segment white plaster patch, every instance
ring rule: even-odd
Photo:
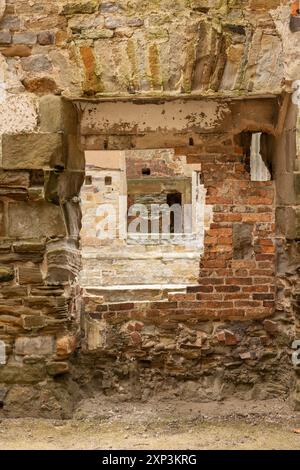
[[[193,101],[186,103],[179,101],[167,102],[161,105],[149,104],[142,106],[134,103],[114,102],[104,102],[96,105],[92,104],[81,104],[83,115],[81,123],[82,134],[95,133],[122,133],[131,134],[151,132],[182,132],[191,129],[198,131],[217,130],[226,116],[230,112],[227,106],[214,102],[208,102]]]
[[[31,132],[36,128],[38,116],[34,97],[24,93],[17,95],[11,95],[6,93],[5,99],[0,101],[0,133],[10,133]]]

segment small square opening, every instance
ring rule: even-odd
[[[106,176],[105,179],[105,186],[111,186],[112,184],[112,177],[110,176]]]
[[[92,185],[92,176],[89,175],[85,177],[85,185]]]
[[[145,176],[149,176],[151,175],[151,171],[150,168],[143,168],[142,171],[142,175]]]

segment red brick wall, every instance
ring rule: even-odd
[[[205,153],[191,147],[188,157],[188,163],[201,163],[202,179],[207,191],[206,203],[213,206],[213,222],[205,236],[205,251],[200,263],[199,276],[199,286],[187,288],[188,293],[171,296],[171,302],[158,302],[146,304],[116,304],[107,306],[107,310],[115,313],[132,309],[132,315],[136,317],[138,309],[147,310],[150,315],[161,312],[178,315],[183,314],[193,315],[201,320],[218,319],[236,320],[259,319],[272,315],[275,302],[275,216],[274,195],[275,187],[273,181],[261,182],[251,182],[247,162],[240,147],[229,146],[228,148],[216,147],[220,153]],[[245,223],[250,228],[251,236],[249,252],[246,257],[235,255],[233,235],[234,228],[237,234]]]

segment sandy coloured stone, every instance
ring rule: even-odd
[[[29,32],[24,32],[22,33],[18,33],[14,34],[13,39],[13,43],[16,44],[34,45],[37,41],[37,37],[35,33]]]
[[[65,226],[60,207],[54,205],[46,202],[36,203],[29,203],[24,202],[20,203],[10,203],[8,212],[9,222],[9,236],[22,239],[48,237],[61,237],[65,236],[66,232]]]
[[[0,52],[6,57],[28,57],[30,56],[32,51],[30,47],[25,45],[13,45],[4,49],[0,48]]]
[[[63,162],[63,138],[61,134],[55,133],[33,133],[31,134],[24,134],[14,135],[4,134],[2,140],[2,165],[4,169],[29,169],[48,168]]]
[[[82,35],[84,38],[91,39],[96,39],[94,40],[100,39],[104,39],[111,38],[114,36],[114,32],[112,30],[106,29],[88,29],[82,31]]]
[[[1,20],[5,11],[6,7],[6,0],[0,0],[0,20]]]
[[[39,354],[37,355],[49,355],[54,353],[55,344],[53,336],[46,336],[28,337],[24,336],[16,339],[15,346],[15,353],[22,356]]]
[[[82,14],[89,14],[94,12],[98,9],[100,1],[98,0],[88,0],[74,1],[70,0],[66,5],[65,4],[63,10],[63,14],[67,15]]]
[[[24,188],[28,188],[30,183],[29,172],[21,172],[23,171],[18,172],[4,171],[0,171],[0,187],[11,187]]]
[[[77,340],[75,336],[65,334],[67,335],[62,335],[57,338],[56,343],[56,352],[58,357],[61,358],[65,358],[71,355],[75,350],[77,346]]]

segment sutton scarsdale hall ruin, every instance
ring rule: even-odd
[[[243,400],[286,399],[292,408],[300,410],[300,307],[300,25],[299,1],[271,0],[0,0],[0,357],[0,416],[70,417],[80,398],[94,393],[128,402],[173,397],[200,402],[225,400],[233,396]]]

